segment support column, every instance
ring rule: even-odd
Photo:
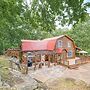
[[[35,53],[35,57],[34,60],[35,58],[34,70],[36,70],[36,66],[37,62],[36,57],[37,59],[37,55]]]
[[[55,54],[54,64],[56,67],[57,59],[57,54]]]
[[[40,59],[39,68],[42,68],[42,64],[41,55],[40,53]]]
[[[50,67],[50,54],[48,57],[48,67]]]

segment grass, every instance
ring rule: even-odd
[[[83,81],[76,81],[75,79],[69,78],[64,79],[63,77],[62,79],[60,78],[58,79],[53,82],[49,84],[49,90],[90,90],[90,85],[88,85]]]
[[[6,80],[9,78],[9,69],[8,71],[9,65],[9,61],[4,57],[6,56],[0,56],[0,74],[3,79]]]
[[[2,80],[9,84],[11,87],[14,86],[15,83],[19,84],[20,83],[25,82],[21,79],[23,78],[12,76],[14,75],[10,72],[9,67],[10,67],[10,63],[7,57],[3,56],[0,56],[0,73]]]

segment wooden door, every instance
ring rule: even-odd
[[[63,50],[62,54],[61,55],[61,63],[64,64],[67,59],[67,54],[66,50]]]

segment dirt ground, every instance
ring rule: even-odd
[[[12,69],[10,68],[10,64],[9,59],[11,59],[2,55],[1,57],[0,55],[0,74],[1,80],[0,81],[1,85],[0,86],[0,90],[31,90],[35,89],[38,85],[37,81],[36,81],[27,75],[22,74],[19,69],[19,71],[18,71],[14,69]]]
[[[90,84],[90,63],[85,64],[80,66],[79,67],[77,70],[73,69],[68,69],[64,71],[62,77],[67,78],[68,77],[69,78],[73,78],[77,80],[82,80],[86,82],[88,84]]]
[[[49,81],[48,80],[47,85],[49,89],[50,90],[90,90],[90,85],[87,85],[84,81],[80,80],[81,81],[76,81],[75,79],[69,78],[59,78],[57,79],[52,82],[53,81]]]
[[[49,89],[47,90],[90,90],[90,63],[85,64],[78,67],[80,68],[76,69],[69,69],[65,67],[59,65],[55,66],[52,66],[48,68],[47,66],[42,68],[43,69],[37,69],[36,71],[32,71],[32,73],[30,69],[29,72],[29,76],[35,79],[44,83]]]
[[[65,67],[58,65],[56,66],[52,66],[48,68],[47,66],[42,68],[43,69],[38,69],[35,71],[33,71],[29,70],[29,76],[38,80],[42,82],[45,82],[52,79],[53,80],[57,78],[61,78],[59,77],[64,78],[72,78],[78,80],[82,80],[86,82],[88,84],[90,84],[90,63],[85,64],[78,67],[80,68],[76,69],[69,69]]]
[[[18,82],[20,83],[16,85],[18,89],[19,90],[26,90],[21,88],[30,88],[29,87],[31,88],[33,84],[33,87],[36,87],[37,86],[37,82],[35,81],[39,81],[43,83],[43,85],[49,86],[48,87],[49,89],[48,90],[90,90],[90,63],[88,63],[80,66],[79,67],[78,69],[69,69],[65,67],[59,65],[53,66],[55,65],[51,65],[48,69],[48,66],[43,66],[42,68],[34,70],[33,66],[32,68],[29,68],[29,70],[28,75],[24,75],[19,72],[20,71],[15,71],[15,72],[13,71],[14,74],[12,75],[15,75],[19,77],[21,77],[22,80],[24,80],[22,83]],[[2,56],[1,55],[0,60],[3,62],[0,62],[1,67],[3,64],[6,67],[7,66],[8,68],[8,64],[3,61],[4,58],[4,60],[6,59],[7,61],[6,57]],[[4,71],[8,69],[5,68],[6,69],[2,71],[6,72]],[[28,90],[30,89],[26,89]],[[39,90],[38,88],[37,90]],[[46,90],[48,89],[44,89]]]

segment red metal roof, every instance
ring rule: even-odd
[[[31,51],[44,50],[54,50],[55,46],[56,39],[52,39],[54,40],[40,40],[42,41],[36,40],[38,41],[34,40],[22,40],[22,46],[21,44],[22,51]]]
[[[57,39],[62,38],[64,36],[65,36],[70,39],[69,37],[65,35],[63,35],[55,37],[42,40],[21,40],[21,50],[24,51],[33,51],[46,50],[54,50],[55,48],[56,43]],[[60,49],[58,50],[56,51],[60,53],[62,52],[62,49]],[[72,40],[72,39],[71,38],[71,40]]]
[[[62,48],[58,48],[57,50],[56,48],[56,53],[62,53],[63,49]]]

